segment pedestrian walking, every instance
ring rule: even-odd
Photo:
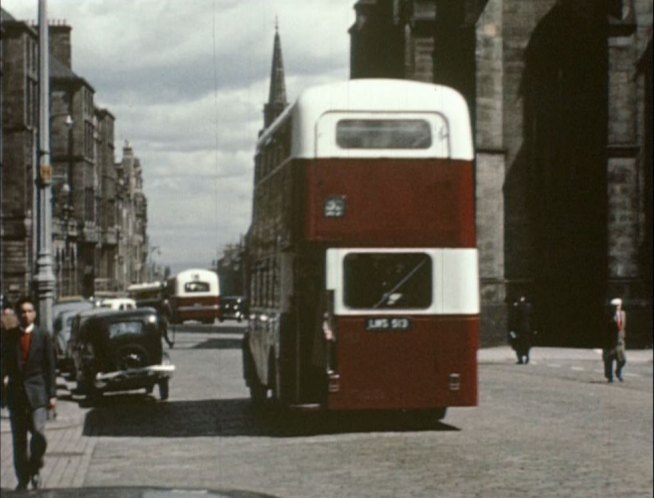
[[[626,314],[623,308],[623,304],[622,299],[618,298],[611,299],[609,311],[606,322],[602,347],[603,351],[602,355],[603,357],[605,377],[608,382],[613,382],[614,364],[615,362],[615,375],[621,383],[623,380],[622,371],[626,363]]]
[[[0,355],[5,341],[5,331],[14,329],[18,327],[19,323],[12,306],[10,302],[2,295],[2,311],[0,329]],[[5,392],[5,379],[3,376],[0,380],[0,418],[8,418],[8,412],[5,401],[6,397]]]
[[[49,410],[54,410],[56,402],[56,380],[54,351],[49,333],[45,329],[36,326],[36,312],[34,304],[29,298],[22,298],[16,304],[15,312],[18,316],[19,326],[4,332],[2,352],[1,377],[6,386],[6,403],[9,409],[13,443],[14,466],[18,482],[17,490],[25,490],[30,482],[35,489],[41,486],[40,472],[47,446],[45,434],[45,426]],[[30,436],[28,448],[28,434]]]
[[[12,329],[18,327],[19,323],[12,305],[9,301],[4,298],[3,295],[2,300],[1,330],[4,331]]]
[[[530,350],[533,344],[536,333],[533,323],[533,306],[526,296],[522,295],[517,301],[514,301],[509,311],[509,343],[516,353],[517,359],[517,364],[528,364]]]

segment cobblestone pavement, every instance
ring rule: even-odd
[[[241,376],[238,329],[222,327],[222,332],[179,333],[171,358],[178,368],[168,403],[140,393],[107,396],[98,406],[85,407],[72,398],[62,378],[57,419],[47,424],[49,448],[42,475],[47,488],[76,488],[94,486],[159,486],[246,490],[284,497],[360,497],[455,497],[568,496],[573,497],[652,496],[652,351],[629,351],[624,384],[603,382],[600,351],[551,348],[534,348],[530,365],[518,366],[508,346],[480,350],[480,403],[478,408],[451,409],[443,423],[434,425],[400,415],[372,416],[329,416],[310,414],[289,424],[270,416],[259,416],[250,410]],[[1,419],[1,478],[3,495],[15,486],[8,419]]]

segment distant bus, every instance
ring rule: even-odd
[[[181,272],[167,280],[165,293],[167,300],[164,306],[163,312],[171,323],[182,323],[186,321],[199,321],[203,323],[211,323],[220,318],[220,289],[218,275],[212,271],[201,269],[190,269]]]
[[[475,228],[473,148],[469,114],[465,100],[453,89],[438,85],[396,80],[359,79],[307,89],[260,137],[256,148],[252,220],[247,243],[249,322],[243,342],[243,374],[255,406],[270,398],[283,406],[300,409],[353,410],[405,410],[430,412],[435,419],[443,418],[447,407],[477,405],[477,356],[479,329],[478,257]]]

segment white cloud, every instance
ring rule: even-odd
[[[71,27],[73,70],[92,84],[96,91],[96,102],[116,116],[116,160],[120,159],[123,142],[128,139],[142,165],[148,205],[148,231],[153,245],[162,248],[157,261],[181,270],[185,265],[207,267],[224,244],[236,241],[248,228],[250,220],[254,144],[263,119],[262,110],[268,94],[275,22],[278,18],[286,74],[287,96],[292,101],[303,89],[314,84],[348,78],[349,62],[349,36],[347,31],[353,21],[353,0],[48,0],[48,18],[66,20]],[[2,0],[2,6],[18,19],[35,20],[38,1]]]

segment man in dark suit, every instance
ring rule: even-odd
[[[534,341],[536,333],[533,323],[533,307],[526,296],[521,296],[518,300],[513,303],[509,311],[509,343],[516,353],[518,364],[525,364],[529,363],[529,353]]]
[[[9,408],[13,442],[14,465],[18,482],[17,490],[27,489],[29,481],[35,489],[40,486],[40,471],[47,445],[45,434],[45,425],[49,409],[54,409],[56,402],[56,380],[54,351],[49,333],[44,329],[36,326],[36,312],[34,304],[29,298],[22,298],[16,304],[16,311],[19,321],[19,327],[4,331],[2,352],[1,377],[5,387],[6,403]],[[28,452],[28,433],[31,435]]]

